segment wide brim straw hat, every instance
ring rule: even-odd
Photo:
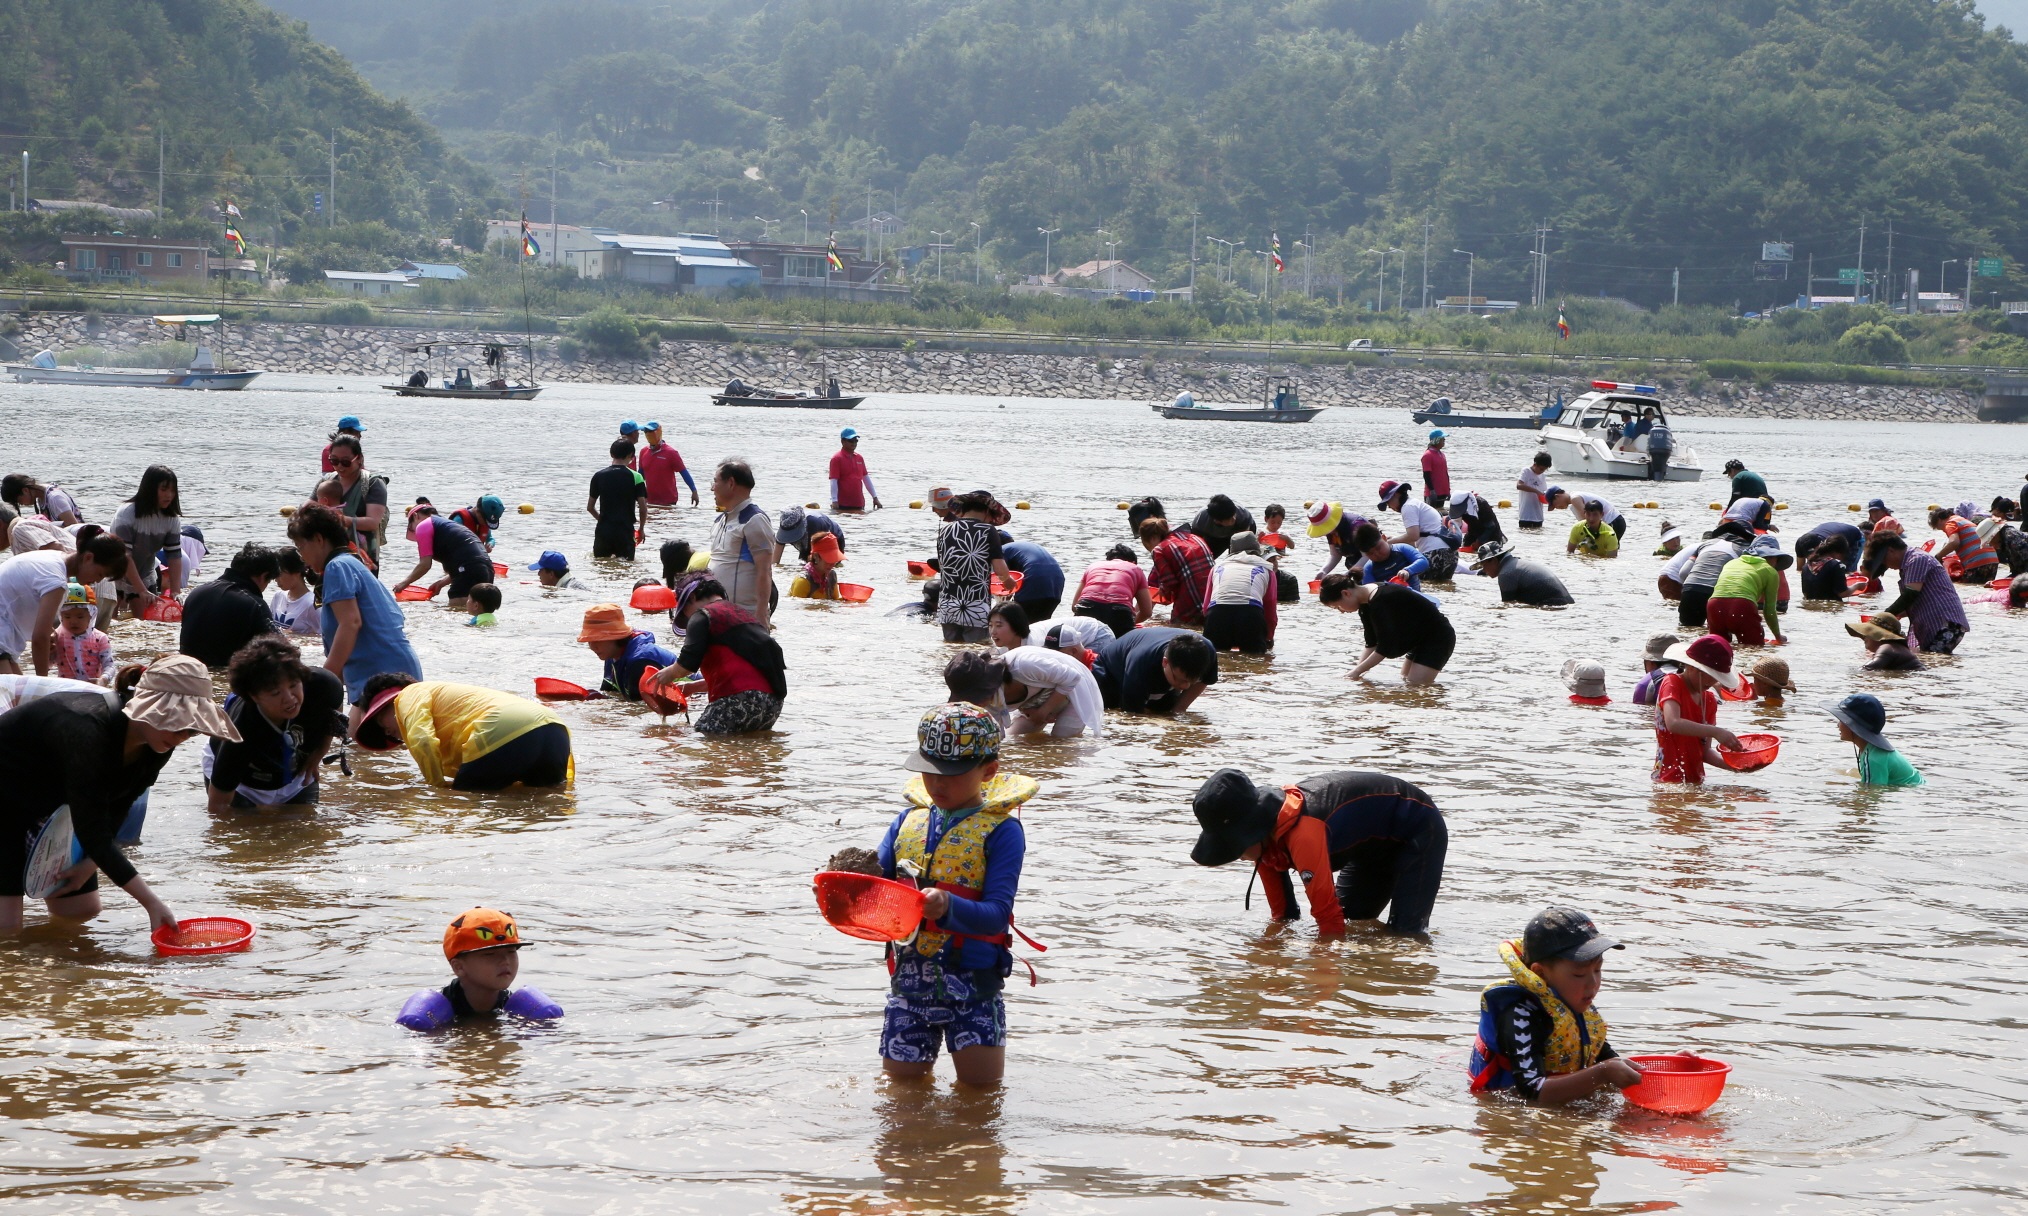
[[[1792,678],[1790,668],[1786,660],[1778,657],[1768,656],[1757,659],[1749,673],[1757,680],[1765,680],[1787,691],[1793,692],[1798,690]]]
[[[199,733],[235,743],[242,739],[233,723],[214,701],[209,670],[202,661],[190,656],[178,654],[161,657],[147,668],[124,712],[132,720],[166,731]]]
[[[1715,679],[1726,690],[1736,690],[1743,681],[1737,673],[1729,669],[1720,669],[1692,657],[1691,650],[1695,643],[1679,644],[1669,647],[1663,657],[1663,661],[1675,662],[1701,671]]]

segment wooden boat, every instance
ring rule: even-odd
[[[1279,423],[1307,423],[1327,407],[1304,407],[1300,405],[1297,381],[1284,377],[1269,377],[1263,383],[1262,403],[1256,406],[1238,405],[1198,405],[1188,392],[1168,403],[1156,403],[1151,407],[1165,418],[1173,419]]]
[[[1524,415],[1500,413],[1466,413],[1452,412],[1448,398],[1439,398],[1429,406],[1412,412],[1412,420],[1416,423],[1444,428],[1483,429],[1538,429],[1556,417],[1560,410],[1556,408],[1549,408],[1535,415]]]
[[[59,366],[47,352],[25,364],[6,364],[6,371],[19,383],[94,385],[112,387],[144,387],[212,391],[235,391],[245,388],[261,371],[218,366],[209,345],[200,340],[190,365],[183,369],[100,367],[88,365]],[[190,327],[218,327],[222,336],[223,329],[220,315],[214,314],[195,315],[164,315],[153,318],[158,325],[176,327],[182,334]]]
[[[428,366],[420,370],[407,382],[382,386],[402,397],[485,400],[531,400],[542,390],[535,381],[532,343],[510,344],[497,341],[475,341],[442,341],[404,345],[401,349],[406,353],[423,355]],[[481,351],[483,364],[493,375],[484,382],[473,379],[469,366],[457,366],[457,374],[433,378],[440,352],[447,366],[462,348],[475,348]],[[522,351],[527,372],[524,378],[511,381],[506,376],[507,353],[511,348]]]

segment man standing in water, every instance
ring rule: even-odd
[[[611,463],[591,477],[586,510],[596,520],[593,550],[594,557],[634,560],[638,541],[644,536],[647,519],[647,492],[640,475],[631,467],[635,454],[634,444],[622,439],[613,441],[609,449]]]
[[[867,498],[871,497],[875,510],[881,506],[876,490],[868,474],[865,460],[857,452],[860,437],[855,428],[847,427],[840,434],[840,450],[831,457],[828,469],[831,511],[865,511]]]
[[[644,480],[648,503],[653,506],[678,506],[680,496],[676,483],[679,476],[689,489],[692,507],[698,505],[699,497],[694,481],[676,448],[664,442],[661,422],[650,420],[642,429],[649,446],[638,455],[638,469]]]
[[[1444,450],[1447,436],[1443,430],[1437,428],[1429,433],[1426,449],[1421,458],[1425,503],[1440,512],[1447,508],[1451,487],[1447,459]]]
[[[771,570],[775,560],[775,529],[767,513],[751,500],[755,479],[747,462],[729,459],[719,464],[711,485],[718,513],[712,529],[709,572],[725,588],[728,601],[750,613],[761,628],[771,630]]]

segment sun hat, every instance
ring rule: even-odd
[[[1683,534],[1681,529],[1668,520],[1663,520],[1659,539],[1662,544],[1667,544],[1670,540],[1680,540]]]
[[[1847,633],[1853,637],[1876,642],[1906,642],[1907,638],[1897,617],[1885,614],[1878,614],[1863,620],[1857,625],[1847,623],[1844,627]]]
[[[1779,540],[1772,536],[1757,536],[1744,550],[1743,555],[1761,558],[1776,569],[1787,569],[1793,566],[1794,560],[1793,556],[1782,551]]]
[[[1344,517],[1341,503],[1320,500],[1308,511],[1308,535],[1314,538],[1323,536],[1335,530]]]
[[[1886,711],[1878,698],[1869,694],[1852,694],[1835,703],[1828,703],[1820,707],[1866,743],[1887,751],[1896,750],[1883,733],[1886,722]]]
[[[1376,509],[1386,509],[1390,501],[1398,494],[1408,493],[1412,488],[1409,482],[1405,480],[1388,480],[1381,483],[1379,491],[1380,499]]]
[[[1643,657],[1644,661],[1661,662],[1666,660],[1668,650],[1681,642],[1679,635],[1672,633],[1659,633],[1650,636],[1644,646]]]
[[[160,657],[148,666],[124,712],[128,719],[170,732],[191,731],[234,742],[242,740],[239,731],[213,701],[209,670],[202,661],[189,655],[175,654]]]
[[[851,427],[847,427],[840,431],[840,442],[860,439],[860,435],[856,428]]]
[[[1571,693],[1584,698],[1602,698],[1607,696],[1606,674],[1602,665],[1594,661],[1572,658],[1564,664],[1561,673],[1562,679]]]
[[[451,921],[444,934],[443,946],[446,959],[454,959],[463,954],[506,947],[516,948],[527,943],[519,936],[518,927],[511,914],[483,907],[474,907]]]
[[[1664,661],[1672,661],[1694,667],[1715,679],[1723,689],[1734,690],[1740,686],[1741,679],[1733,670],[1733,648],[1725,639],[1707,633],[1687,644],[1674,644],[1664,654]]]
[[[631,436],[639,432],[640,428],[639,424],[635,420],[629,419],[624,421],[620,424],[619,431],[622,436]]]
[[[811,541],[811,550],[814,555],[833,565],[842,564],[845,560],[834,533],[818,533]]]
[[[1786,660],[1778,657],[1768,656],[1757,659],[1749,673],[1756,681],[1764,680],[1787,691],[1799,691],[1791,677],[1790,667]]]
[[[95,590],[72,581],[67,587],[61,605],[63,609],[80,606],[95,607],[97,602]]]
[[[1867,510],[1879,510],[1892,515],[1891,509],[1885,504],[1883,499],[1877,497],[1869,500],[1867,504]]]
[[[1256,533],[1248,530],[1232,534],[1227,543],[1228,553],[1248,553],[1258,555],[1261,551],[1261,544]]]
[[[1221,866],[1239,858],[1247,849],[1266,840],[1273,831],[1286,796],[1282,790],[1255,784],[1242,770],[1229,767],[1218,770],[1202,784],[1193,799],[1192,809],[1202,829],[1192,852],[1192,860],[1202,866]]]
[[[809,525],[805,508],[798,506],[789,506],[779,513],[776,540],[778,544],[800,543],[809,535]]]
[[[954,492],[948,487],[940,486],[934,488],[928,492],[927,499],[929,509],[939,513],[947,511],[950,501],[955,497]]]
[[[662,432],[663,428],[661,422],[654,420],[650,420],[642,425],[642,431],[647,433],[658,434]]]
[[[353,741],[364,749],[375,751],[389,751],[400,745],[401,740],[385,732],[376,721],[377,715],[389,706],[408,685],[403,685],[384,689],[367,702],[361,714],[358,727],[353,730]]]
[[[967,702],[951,702],[924,712],[918,723],[918,745],[903,764],[907,771],[945,775],[955,775],[969,772],[980,765],[997,759],[1003,731],[999,723],[988,710]]]
[[[366,429],[362,421],[355,415],[347,414],[338,420],[336,429],[343,431],[348,430],[361,433]]]
[[[585,611],[578,641],[582,643],[631,639],[635,631],[627,622],[624,609],[619,604],[604,603],[590,606]]]
[[[504,502],[495,495],[487,494],[479,497],[476,503],[478,512],[490,526],[497,525],[504,516],[505,509]]]
[[[1526,963],[1546,962],[1566,958],[1579,962],[1590,962],[1611,949],[1624,949],[1624,944],[1604,935],[1586,912],[1571,907],[1551,907],[1539,913],[1530,920],[1523,932],[1521,952]]]
[[[1511,542],[1503,537],[1484,542],[1477,547],[1473,569],[1482,576],[1494,576],[1497,572],[1486,568],[1489,563],[1500,561],[1511,555],[1513,548]]]
[[[1430,441],[1444,440],[1447,434],[1441,429],[1435,429],[1430,432],[1428,437]]]

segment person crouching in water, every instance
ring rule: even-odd
[[[1467,1068],[1472,1094],[1511,1089],[1532,1104],[1557,1106],[1584,1098],[1608,1086],[1621,1089],[1641,1082],[1641,1071],[1617,1055],[1607,1040],[1608,1026],[1593,1004],[1602,985],[1603,954],[1624,945],[1602,934],[1588,915],[1572,907],[1551,907],[1532,918],[1519,941],[1501,941],[1497,953],[1512,977],[1507,982],[1490,985],[1482,992],[1478,1030]]]
[[[803,570],[792,582],[788,594],[800,598],[839,599],[839,570],[845,559],[836,536],[827,532],[820,532],[810,539],[810,557]]]
[[[1238,859],[1252,861],[1266,891],[1271,917],[1282,922],[1300,918],[1290,871],[1300,871],[1312,916],[1321,935],[1343,935],[1347,919],[1376,919],[1388,909],[1387,929],[1400,935],[1425,933],[1442,877],[1448,841],[1447,826],[1431,798],[1416,786],[1387,774],[1349,770],[1319,774],[1283,788],[1256,785],[1243,771],[1225,767],[1199,787],[1192,808],[1203,829],[1191,857],[1202,866],[1220,866]]]
[[[879,1045],[885,1072],[896,1079],[930,1075],[941,1047],[949,1050],[960,1084],[977,1087],[997,1085],[1004,1074],[1007,1027],[1002,991],[1013,962],[1009,947],[1025,850],[1025,831],[1013,811],[1036,791],[1033,782],[1014,778],[1015,792],[992,797],[1003,730],[989,712],[973,704],[949,703],[926,712],[917,723],[918,744],[903,766],[922,775],[923,799],[894,818],[877,850],[884,877],[905,875],[927,889],[921,925],[912,941],[889,947],[891,982]]]

